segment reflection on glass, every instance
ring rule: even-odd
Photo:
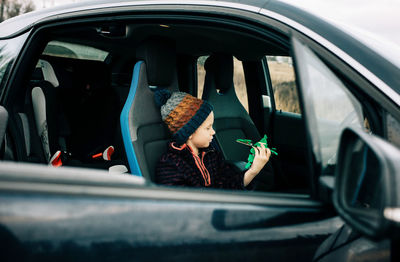
[[[21,48],[27,37],[28,33],[26,33],[16,38],[14,38],[0,41],[0,92],[3,90],[7,77],[10,71],[11,67]]]
[[[358,208],[379,210],[383,194],[379,190],[382,189],[382,178],[379,171],[380,167],[378,159],[374,152],[364,143],[360,142],[355,148],[352,154],[352,160],[349,164],[350,169],[349,170],[350,174],[348,183],[346,196],[347,202],[350,207]]]
[[[309,50],[305,49],[304,61],[307,71],[305,94],[307,98],[306,103],[312,104],[311,109],[315,119],[319,143],[321,150],[321,157],[323,168],[336,164],[336,156],[340,135],[345,127],[350,126],[363,128],[364,124],[364,119],[361,104],[348,90],[342,82],[316,55]]]

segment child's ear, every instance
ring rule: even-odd
[[[191,134],[188,138],[188,140],[191,140],[192,139],[192,135]]]

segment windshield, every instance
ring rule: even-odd
[[[103,61],[108,57],[108,52],[95,48],[88,46],[58,41],[50,41],[44,50],[43,54],[48,55],[69,58],[81,59],[90,60]]]
[[[0,40],[0,95],[2,96],[3,95],[3,91],[11,68],[15,60],[21,49],[21,48],[27,37],[28,33],[27,33],[15,38],[4,40]]]

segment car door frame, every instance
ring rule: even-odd
[[[122,245],[129,256],[123,252],[116,256],[122,259],[130,257],[147,259],[151,256],[140,251],[140,247],[149,250],[158,250],[157,258],[170,255],[171,250],[182,255],[176,259],[186,260],[187,255],[182,246],[192,251],[191,257],[197,261],[209,256],[204,252],[204,248],[208,248],[213,256],[231,258],[248,256],[255,261],[270,254],[276,262],[301,254],[309,259],[322,240],[341,226],[341,219],[332,216],[332,212],[320,203],[306,196],[250,192],[238,192],[215,190],[202,190],[166,187],[152,184],[139,177],[80,168],[51,168],[41,165],[2,162],[0,166],[0,221],[3,237],[14,239],[8,247],[12,250],[20,249],[32,256],[44,256],[50,258],[60,254],[68,255],[68,252],[84,257],[96,252],[96,243],[104,246],[106,258]],[[291,252],[287,252],[287,244],[293,247]],[[285,245],[286,253],[278,248]],[[240,256],[236,251],[240,246],[241,250]],[[139,251],[138,256],[133,256],[134,251]],[[216,247],[221,247],[224,252],[220,252]],[[50,245],[50,250],[44,247]]]
[[[344,82],[354,96],[358,99],[369,101],[363,101],[364,106],[366,103],[375,105],[372,111],[366,112],[370,117],[372,128],[376,135],[383,137],[387,137],[386,128],[386,119],[389,114],[398,121],[400,117],[398,106],[395,101],[386,95],[380,88],[376,86],[357,71],[362,69],[354,67],[346,62],[347,56],[341,51],[334,54],[329,50],[321,46],[321,44],[296,31],[292,31],[292,46],[294,41],[300,43],[313,52],[320,61],[339,79]],[[304,114],[305,124],[308,131],[306,137],[308,145],[308,156],[312,175],[311,173],[312,198],[330,202],[334,181],[333,177],[321,176],[321,161],[320,157],[316,156],[313,150],[320,151],[320,147],[319,143],[316,139],[315,117],[310,112],[311,108],[305,107],[306,101],[306,91],[301,79],[303,77],[298,67],[298,54],[299,50],[294,50],[293,59],[294,59],[298,89],[302,111]],[[384,82],[378,79],[379,84]],[[342,57],[337,56],[342,53]]]
[[[262,92],[268,94],[270,102],[270,106],[269,108],[262,104],[264,117],[264,131],[271,135],[271,144],[282,152],[281,153],[280,158],[284,160],[281,164],[282,168],[288,165],[293,167],[289,172],[296,170],[299,179],[297,181],[302,184],[301,190],[309,190],[311,181],[308,178],[309,167],[307,164],[307,158],[304,152],[306,152],[307,142],[304,138],[306,131],[303,116],[304,115],[275,109],[277,108],[271,79],[271,73],[265,56],[261,60],[264,73],[265,88]],[[300,104],[300,100],[296,101]]]
[[[268,256],[281,262],[284,257],[298,256],[302,249],[310,253],[318,246],[321,240],[341,226],[332,210],[318,201],[310,199],[308,195],[249,192],[215,191],[161,187],[150,183],[134,184],[131,176],[127,185],[118,179],[114,180],[113,175],[106,172],[85,169],[63,168],[57,169],[44,166],[21,163],[8,163],[2,162],[0,166],[1,189],[0,194],[8,204],[3,204],[1,219],[2,226],[22,249],[34,252],[46,252],[45,246],[56,242],[55,251],[66,254],[71,245],[76,255],[81,255],[95,247],[97,243],[110,243],[109,250],[118,250],[118,243],[129,244],[126,248],[137,247],[152,248],[163,245],[177,252],[183,244],[199,247],[196,254],[205,254],[203,248],[218,244],[224,245],[234,259],[239,246],[243,254],[250,254],[254,249],[252,245],[257,244],[259,258]],[[15,70],[29,67],[20,61],[25,59],[23,52],[16,62]],[[166,221],[160,220],[160,209],[175,218]],[[118,226],[134,234],[143,233],[134,237],[123,231],[113,232],[117,228],[112,224],[119,222]],[[38,210],[50,210],[58,215],[63,213],[62,220],[56,218]],[[7,87],[11,89],[17,81],[15,71]],[[94,205],[88,215],[79,213],[91,204]],[[299,252],[287,252],[287,243],[299,250]],[[170,226],[178,223],[178,228],[174,227],[176,235],[172,236]],[[208,227],[210,236],[202,235],[203,227]],[[130,206],[122,211],[116,208],[126,203]],[[158,256],[170,254],[166,248]],[[88,249],[79,250],[83,241]],[[190,228],[196,218],[198,227]],[[149,237],[156,232],[162,232],[155,238]],[[80,227],[82,223],[88,226],[90,230]],[[210,254],[227,255],[214,251]],[[30,47],[28,41],[24,51]],[[224,232],[223,240],[218,236]],[[191,240],[186,240],[193,233]],[[284,246],[286,251],[278,248]],[[98,230],[98,234],[90,235]]]

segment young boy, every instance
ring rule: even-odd
[[[225,162],[221,154],[210,145],[215,133],[213,129],[214,115],[212,111],[212,106],[206,101],[194,97],[186,93],[180,92],[175,92],[171,94],[168,90],[155,91],[155,102],[161,109],[161,115],[163,120],[166,124],[173,135],[173,142],[170,143],[167,153],[161,157],[156,170],[156,182],[160,184],[199,187],[225,188],[228,189],[243,189],[249,185],[268,161],[271,154],[270,150],[262,145],[255,150],[255,157],[252,166],[246,172],[240,172],[235,168]]]

